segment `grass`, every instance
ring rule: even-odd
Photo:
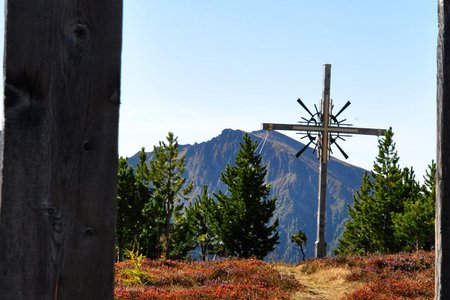
[[[434,298],[434,254],[430,252],[418,252],[414,253],[405,253],[390,255],[359,257],[343,257],[309,260],[296,266],[286,265],[279,265],[278,270],[293,275],[303,285],[303,289],[293,294],[292,299],[334,299],[357,300],[386,300],[409,299],[423,300]]]
[[[353,290],[362,285],[360,282],[351,282],[347,281],[347,277],[351,274],[350,268],[339,266],[332,266],[334,267],[323,265],[319,266],[315,263],[307,262],[295,267],[291,265],[280,264],[276,268],[284,273],[292,275],[302,284],[302,288],[292,294],[291,299],[341,299],[345,296],[347,292]]]
[[[434,254],[430,252],[418,252],[410,254],[405,253],[393,255],[358,257],[341,257],[321,259],[312,259],[296,265],[263,262],[254,259],[240,260],[226,260],[207,262],[158,261],[153,261],[137,256],[132,260],[116,264],[115,299],[122,299],[239,299],[326,299],[363,300],[434,299]]]

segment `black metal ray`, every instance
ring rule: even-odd
[[[345,153],[345,151],[340,147],[336,141],[334,141],[334,143],[339,150],[345,158],[346,159],[348,159],[349,156]]]
[[[311,141],[303,147],[295,156],[298,158],[302,155],[313,141]]]
[[[314,116],[306,106],[301,100],[300,98],[296,101],[312,116],[310,117],[314,117]]]
[[[336,118],[348,107],[351,103],[352,102],[348,101],[347,102],[336,115],[333,116]]]

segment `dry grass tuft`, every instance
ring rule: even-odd
[[[352,273],[349,267],[336,265],[332,260],[310,260],[297,266],[283,265],[277,265],[277,268],[280,272],[294,276],[301,284],[302,288],[294,294],[291,299],[340,299],[344,297],[351,291],[361,286],[361,283],[355,281],[351,282],[347,280],[348,276]],[[330,262],[332,264],[326,264]]]

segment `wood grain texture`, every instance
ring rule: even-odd
[[[5,51],[5,100],[4,159],[2,174],[0,223],[0,299],[113,299],[113,285],[114,239],[117,178],[117,148],[120,87],[120,68],[122,33],[122,0],[7,0]]]
[[[319,135],[321,147],[318,147],[320,161],[319,168],[318,195],[317,222],[317,235],[315,243],[315,258],[322,258],[326,256],[325,230],[326,218],[326,206],[327,184],[327,170],[329,150],[329,141],[330,135],[327,128],[330,126],[330,102],[331,68],[331,64],[323,64],[323,88],[321,104],[321,109],[322,126],[324,126],[324,131]]]
[[[437,56],[437,150],[436,189],[436,254],[435,299],[450,299],[450,43],[450,1],[446,0],[438,0],[438,12],[439,26]]]

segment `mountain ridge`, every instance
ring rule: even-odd
[[[247,133],[259,144],[257,151],[261,154],[263,164],[267,164],[267,171],[266,182],[271,185],[271,195],[277,195],[277,208],[273,217],[279,218],[280,243],[265,259],[270,261],[297,262],[300,258],[300,253],[294,244],[290,242],[290,236],[299,230],[305,231],[308,240],[306,247],[307,257],[312,257],[314,253],[314,242],[316,238],[316,224],[318,172],[319,162],[312,149],[306,150],[298,160],[294,154],[305,145],[276,131],[269,132],[261,130]],[[207,141],[179,146],[180,155],[185,155],[186,170],[185,175],[194,185],[191,201],[201,193],[202,187],[206,184],[210,193],[216,193],[220,190],[226,191],[226,187],[220,180],[220,175],[224,170],[227,164],[233,165],[245,132],[240,130],[224,129],[219,135]],[[342,161],[331,157],[328,164],[326,222],[325,240],[328,246],[327,253],[331,254],[339,238],[348,215],[347,207],[353,202],[353,194],[359,187],[365,170]],[[136,154],[129,159],[130,163],[134,166],[138,159]],[[150,152],[149,159],[153,158]]]

